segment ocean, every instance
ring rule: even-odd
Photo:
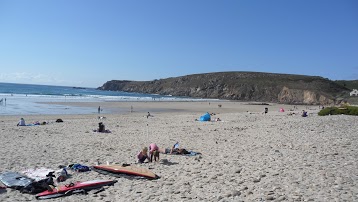
[[[93,88],[84,88],[60,86],[40,85],[24,84],[4,83],[0,83],[0,115],[24,115],[47,114],[93,114],[98,112],[92,108],[84,107],[79,107],[51,104],[45,104],[42,102],[99,102],[122,101],[192,101],[199,99],[180,97],[156,95],[149,94],[131,93],[116,91],[104,91]],[[103,113],[111,113],[105,111]]]

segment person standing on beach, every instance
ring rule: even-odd
[[[151,163],[153,160],[153,156],[155,161],[159,161],[159,148],[155,143],[151,143],[149,147],[150,161]]]
[[[99,105],[98,110],[98,114],[100,114],[101,109]]]

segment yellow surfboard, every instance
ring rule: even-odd
[[[158,176],[149,170],[145,168],[135,166],[131,165],[125,166],[114,164],[110,165],[102,165],[92,166],[96,169],[102,170],[116,174],[123,174],[139,176],[144,177],[151,179],[157,179],[158,177]]]

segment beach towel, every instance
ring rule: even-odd
[[[100,133],[111,133],[111,131],[110,130],[106,130],[101,132],[100,131],[95,129],[94,131],[93,129],[93,132]]]
[[[168,153],[168,155],[175,155],[188,156],[192,156],[201,155],[201,153],[192,151],[189,151],[189,152],[185,154],[173,153],[172,154]]]
[[[26,126],[37,126],[41,124],[35,124],[31,123],[33,124],[20,125],[17,126],[23,126],[21,127]]]
[[[36,180],[34,181],[39,181],[47,178],[47,176],[50,172],[54,172],[54,170],[42,167],[41,168],[29,169],[22,171],[21,173],[32,179]]]
[[[179,149],[175,150],[174,149],[173,153],[166,153],[169,155],[177,155],[188,156],[192,156],[201,155],[201,153],[192,151],[188,151],[184,149],[182,150],[185,150],[180,153],[179,152],[178,153]]]

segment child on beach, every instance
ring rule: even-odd
[[[148,148],[146,147],[145,147],[137,154],[138,162],[139,163],[144,163],[144,162],[147,158],[149,162],[150,161],[149,157],[147,153],[148,152]]]
[[[159,162],[159,148],[155,143],[151,143],[149,147],[149,152],[151,157],[150,158],[151,163],[153,161],[153,157],[154,155],[154,160],[156,161],[158,160]]]

